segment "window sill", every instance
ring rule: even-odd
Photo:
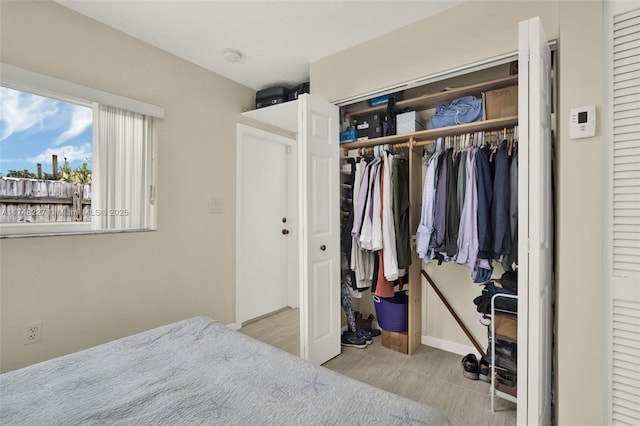
[[[87,230],[79,231],[57,232],[28,233],[20,234],[19,233],[13,234],[4,234],[0,235],[0,239],[26,238],[45,237],[75,236],[84,235],[113,234],[129,233],[148,232],[153,232],[157,229],[129,229],[125,230]]]

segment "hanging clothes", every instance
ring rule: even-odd
[[[446,204],[447,172],[451,150],[446,150],[438,164],[438,176],[437,180],[434,207],[433,230],[429,247],[438,253],[442,253],[446,252]]]
[[[379,182],[379,175],[381,162],[380,159],[375,159],[370,166],[370,170],[368,188],[366,196],[362,226],[360,230],[360,245],[361,249],[373,251],[378,250],[382,248],[382,240],[380,227],[380,210],[381,204],[379,198],[380,189]]]
[[[446,208],[445,235],[445,243],[446,255],[453,258],[457,252],[457,242],[460,217],[460,213],[458,201],[458,173],[460,157],[452,150],[447,160],[446,189]]]
[[[392,165],[392,176],[391,178],[394,192],[393,201],[393,214],[395,227],[396,245],[397,260],[399,271],[399,276],[403,276],[410,265],[412,256],[411,253],[409,223],[409,166],[407,160],[400,158],[394,158]]]
[[[491,258],[498,259],[503,255],[509,255],[511,251],[511,237],[510,216],[509,212],[510,208],[510,179],[509,160],[507,154],[507,141],[505,140],[499,146],[496,152],[493,160],[494,164],[493,195],[491,206],[491,228],[493,241],[493,245]]]
[[[422,209],[420,222],[416,234],[416,250],[420,258],[427,261],[432,259],[430,248],[430,243],[433,232],[433,225],[435,206],[435,195],[436,191],[437,175],[440,152],[436,150],[434,153],[425,160],[426,169],[425,181],[423,186]]]
[[[360,249],[360,231],[364,218],[366,201],[369,185],[369,176],[371,169],[371,164],[361,160],[356,166],[353,191],[354,209],[354,220],[351,232],[352,237],[351,268],[355,274],[355,285],[356,289],[365,289],[371,287],[374,267],[374,260],[372,253],[364,251]]]
[[[477,227],[477,208],[478,198],[476,180],[476,155],[477,149],[475,148],[468,152],[466,156],[465,179],[465,184],[466,192],[459,226],[457,263],[472,269],[476,266],[479,246]]]
[[[478,194],[478,230],[479,250],[478,257],[481,259],[487,259],[491,258],[493,252],[491,226],[491,205],[493,194],[493,189],[491,173],[489,162],[490,149],[488,145],[484,145],[478,149],[476,156],[477,190]]]
[[[394,221],[393,207],[394,191],[392,176],[394,158],[395,156],[385,152],[382,157],[383,167],[381,171],[381,177],[382,183],[381,187],[382,217],[381,225],[382,233],[382,251],[384,251],[384,261],[383,266],[385,280],[393,281],[399,278],[399,274],[396,245],[396,229]]]

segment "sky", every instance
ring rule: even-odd
[[[83,162],[88,161],[88,166],[91,170],[92,122],[92,108],[18,91],[0,86],[0,173],[5,177],[9,170],[27,170],[37,174],[37,162],[42,164],[43,173],[52,173],[51,154],[58,154],[58,167],[63,166],[65,156],[72,169],[81,166]]]

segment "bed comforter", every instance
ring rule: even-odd
[[[165,326],[0,375],[0,424],[5,425],[266,425],[410,425],[448,425],[446,417],[436,409],[373,387],[327,369],[313,365],[297,357],[237,332],[205,317],[197,317]]]

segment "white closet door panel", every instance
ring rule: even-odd
[[[607,172],[605,181],[604,254],[605,369],[606,373],[604,423],[609,424],[640,424],[640,307],[640,1],[626,2],[606,1],[604,18],[605,36],[605,96],[603,133],[605,142],[605,168]]]
[[[519,123],[520,133],[518,189],[519,193],[519,246],[518,273],[519,287],[525,290],[519,292],[518,315],[518,335],[524,337],[518,340],[518,424],[547,425],[551,420],[551,334],[551,301],[553,288],[552,262],[551,159],[551,58],[547,40],[538,17],[519,23]]]
[[[339,135],[338,108],[323,100],[304,94],[300,98],[299,162],[301,169],[300,211],[301,225],[300,253],[303,259],[300,272],[301,286],[301,356],[315,364],[321,364],[340,354],[340,276],[339,263],[340,259],[339,222]]]

